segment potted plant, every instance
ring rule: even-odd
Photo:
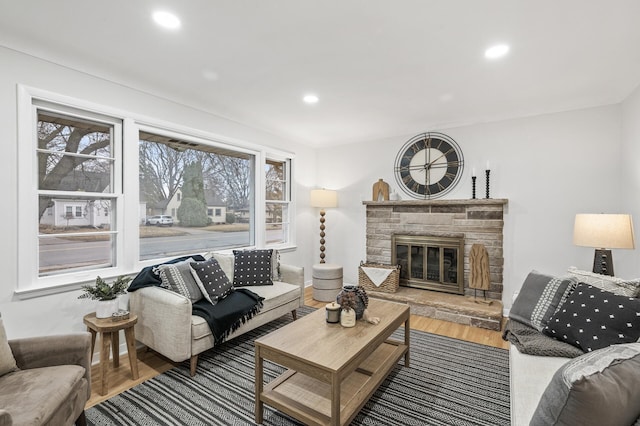
[[[118,310],[118,296],[125,293],[131,278],[124,276],[119,276],[113,283],[109,284],[99,276],[97,276],[95,285],[84,285],[80,288],[85,292],[78,297],[80,299],[87,298],[98,301],[96,308],[96,318],[107,318],[112,316],[112,314]]]
[[[339,297],[339,302],[341,306],[340,322],[343,327],[351,327],[355,326],[356,322],[356,309],[358,300],[355,292],[343,292]]]

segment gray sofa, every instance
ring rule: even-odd
[[[196,373],[197,363],[199,354],[215,346],[214,338],[207,322],[200,316],[192,315],[192,305],[189,299],[181,295],[160,287],[146,287],[130,293],[130,311],[138,316],[138,321],[135,327],[136,340],[164,356],[175,362],[190,360],[190,371],[193,377]],[[243,324],[229,335],[226,341],[290,313],[296,320],[296,309],[304,305],[304,268],[281,264],[279,268],[281,279],[270,285],[247,287],[253,292],[264,297],[263,306],[259,313]],[[233,281],[234,262],[234,254],[212,253],[228,277]]]

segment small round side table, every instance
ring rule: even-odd
[[[108,391],[108,369],[110,350],[113,352],[113,365],[116,369],[119,365],[119,331],[124,330],[133,380],[137,380],[139,376],[135,343],[134,325],[137,323],[137,315],[131,314],[129,318],[115,321],[110,318],[96,318],[95,312],[84,316],[83,321],[91,335],[92,340],[91,347],[91,361],[93,358],[95,343],[97,333],[100,333],[101,340],[100,361],[100,367],[101,385],[99,395],[105,395]]]
[[[338,293],[342,290],[343,282],[343,269],[341,265],[325,263],[323,264],[314,264],[312,267],[312,275],[313,297],[314,300],[328,302],[335,301]]]

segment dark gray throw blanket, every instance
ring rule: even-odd
[[[516,321],[509,319],[503,332],[503,339],[515,345],[521,353],[540,356],[549,356],[574,358],[584,354],[582,350],[569,344],[545,335],[534,328]]]
[[[213,305],[204,298],[192,305],[192,313],[205,319],[208,323],[214,337],[215,345],[223,342],[230,334],[255,315],[258,314],[263,305],[264,298],[256,294],[245,288],[236,288],[222,300]]]

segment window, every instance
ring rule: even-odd
[[[121,120],[66,108],[44,102],[34,102],[32,109],[35,122],[33,126],[34,142],[29,149],[35,164],[36,188],[28,192],[32,194],[29,200],[21,202],[21,217],[32,217],[27,231],[20,234],[32,235],[37,243],[28,261],[31,280],[59,275],[76,271],[97,270],[114,266],[116,250],[117,233],[98,213],[100,209],[115,208],[120,195],[116,190],[119,185],[115,170],[114,145],[120,141]]]
[[[16,293],[28,297],[51,293],[56,288],[93,282],[97,275],[106,278],[135,273],[143,267],[180,255],[241,247],[276,245],[284,248],[292,243],[291,232],[290,158],[288,154],[268,155],[257,146],[194,131],[174,131],[166,122],[154,126],[147,117],[144,124],[124,112],[21,86],[19,90],[18,199],[18,283]],[[266,185],[265,191],[255,188]],[[265,174],[256,173],[264,167]]]
[[[275,160],[267,159],[265,165],[265,206],[266,240],[267,244],[283,244],[289,242],[290,220],[289,214],[291,198],[290,191],[290,173],[289,160]]]
[[[173,232],[163,229],[145,227],[140,231],[139,260],[181,255],[209,250],[245,247],[254,244],[253,232],[254,224],[249,221],[233,228],[229,227],[223,238],[211,233],[221,228],[212,226],[213,209],[206,206],[221,203],[231,210],[247,208],[251,211],[254,201],[250,198],[253,193],[255,155],[228,147],[221,147],[207,141],[193,141],[182,135],[184,139],[149,131],[141,131],[139,137],[139,172],[140,202],[145,202],[147,213],[165,213],[169,210],[175,219]],[[162,239],[171,244],[157,244],[155,237],[161,232]]]

